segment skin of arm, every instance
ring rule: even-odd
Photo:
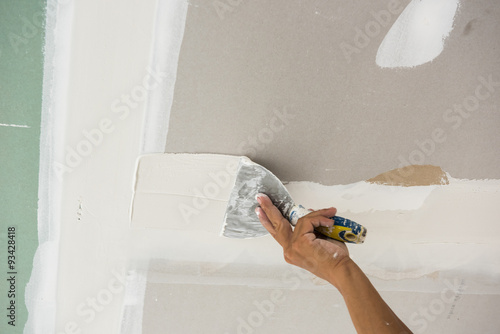
[[[262,224],[283,248],[284,256],[286,262],[305,269],[329,282],[339,290],[343,297],[350,314],[354,326],[359,334],[407,334],[411,332],[384,301],[363,272],[349,256],[348,249],[344,243],[336,240],[320,236],[314,232],[314,228],[320,226],[332,226],[334,221],[327,217],[333,217],[337,211],[334,207],[315,211],[299,219],[293,230],[289,222],[267,196],[259,193],[256,198],[260,206],[256,208],[256,212]]]

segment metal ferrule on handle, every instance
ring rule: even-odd
[[[360,244],[364,242],[368,230],[363,226],[351,220],[338,216],[330,217],[330,219],[334,220],[334,225],[331,227],[320,226],[315,228],[316,231],[326,236],[343,242]],[[291,210],[288,218],[293,227],[295,226],[300,218],[308,214],[313,211],[306,209],[300,205],[294,205]]]

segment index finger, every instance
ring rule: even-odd
[[[276,206],[272,202],[269,197],[264,194],[258,194],[256,198],[260,205],[260,209],[263,214],[259,214],[259,219],[264,227],[268,230],[273,237],[284,247],[289,243],[291,237],[292,231],[291,225],[288,220],[284,217]],[[258,212],[258,208],[256,212]]]

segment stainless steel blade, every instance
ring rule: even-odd
[[[232,238],[250,238],[262,236],[269,232],[263,227],[254,211],[258,204],[254,196],[258,193],[263,193],[267,195],[287,219],[290,211],[294,204],[293,200],[287,190],[279,179],[273,174],[265,168],[251,161],[250,159],[243,157],[239,164],[235,183],[230,196],[225,215],[222,235]]]

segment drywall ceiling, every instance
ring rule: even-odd
[[[445,42],[443,52],[432,61],[413,68],[391,69],[379,67],[375,61],[379,46],[392,25],[409,2],[380,0],[364,2],[279,0],[275,1],[209,1],[194,0],[190,2],[180,56],[166,147],[166,152],[214,153],[246,155],[275,172],[284,181],[314,181],[330,185],[365,180],[383,172],[408,164],[429,164],[439,166],[456,178],[500,178],[500,136],[496,135],[500,119],[498,108],[500,101],[500,8],[494,0],[462,1],[456,14],[453,28]],[[475,104],[474,97],[478,89],[489,96]],[[489,93],[481,78],[496,82]],[[422,30],[430,23],[421,20]]]
[[[140,196],[163,192],[173,185],[162,175],[174,176],[168,163],[153,164],[145,170],[137,170],[145,160],[144,153],[163,153],[171,90],[175,89],[167,149],[172,145],[184,152],[216,152],[248,155],[277,173],[284,180],[306,180],[332,184],[368,179],[397,167],[400,142],[431,138],[437,122],[448,137],[425,159],[451,173],[448,185],[386,189],[363,183],[328,188],[303,182],[287,184],[295,200],[313,208],[341,204],[338,211],[370,228],[366,243],[350,252],[388,302],[415,331],[466,333],[480,324],[482,333],[493,333],[499,324],[493,313],[498,307],[499,284],[498,261],[498,180],[464,180],[440,160],[462,159],[457,169],[469,165],[474,174],[469,179],[479,178],[492,164],[474,161],[479,156],[494,157],[496,136],[490,132],[495,117],[475,118],[471,115],[456,130],[439,115],[434,117],[428,109],[436,98],[445,109],[475,93],[480,76],[496,78],[498,69],[491,56],[495,40],[475,45],[498,25],[489,18],[499,13],[497,3],[463,4],[442,53],[431,63],[404,70],[381,70],[373,64],[383,31],[347,63],[338,43],[353,43],[356,30],[372,20],[371,12],[387,8],[383,3],[336,5],[318,2],[313,5],[295,2],[260,2],[226,1],[232,5],[221,20],[212,3],[119,0],[74,2],[51,0],[44,85],[41,175],[45,187],[41,192],[47,210],[39,215],[40,240],[29,285],[27,332],[148,333],[158,331],[200,333],[231,333],[250,321],[255,332],[275,333],[278,328],[291,333],[307,328],[327,329],[326,323],[310,325],[309,319],[299,321],[296,316],[325,296],[331,297],[314,319],[334,315],[335,330],[344,333],[354,332],[344,304],[331,286],[283,262],[281,248],[269,236],[245,241],[221,238],[216,232],[222,223],[219,218],[203,221],[222,205],[205,207],[194,219],[214,229],[183,228],[175,201],[132,201]],[[173,181],[187,198],[211,182],[209,174],[191,177],[186,168],[186,188],[178,177]],[[259,305],[270,297],[276,301],[275,313],[253,321]],[[478,106],[478,115],[488,115],[498,103],[494,92]],[[310,34],[302,32],[310,25],[307,14],[312,8],[314,19],[327,21]],[[131,223],[131,208],[139,204],[143,225]],[[485,121],[483,137],[468,138],[467,125],[474,130]],[[177,65],[176,47],[180,45],[185,30],[178,71],[161,67]],[[466,151],[476,144],[487,140],[487,150]],[[446,51],[458,43],[466,44],[461,53]],[[470,67],[491,64],[473,76]],[[208,165],[197,162],[189,171],[195,173]],[[295,23],[279,30],[283,16]],[[421,310],[434,310],[431,322]],[[330,146],[334,138],[344,141],[342,146]],[[482,222],[481,228],[470,229],[472,221]],[[328,65],[324,62],[325,50],[331,52]],[[454,70],[428,70],[432,65]],[[364,146],[378,142],[374,152]],[[217,60],[213,52],[220,50],[218,63],[205,63]],[[407,108],[398,112],[406,95]],[[464,42],[453,37],[464,32]],[[161,34],[171,30],[170,40]],[[205,312],[193,320],[195,311]],[[252,46],[239,43],[243,37]],[[417,146],[408,146],[408,156]],[[329,37],[335,44],[323,44]],[[206,148],[188,146],[203,143]],[[200,33],[205,39],[192,40]]]

